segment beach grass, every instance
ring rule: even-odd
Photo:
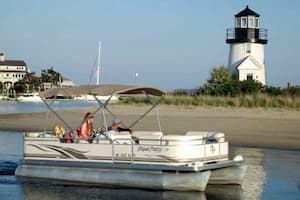
[[[255,108],[278,108],[294,110],[300,110],[300,97],[294,96],[274,96],[263,94],[257,95],[245,95],[237,97],[221,96],[210,96],[206,95],[194,96],[184,96],[167,95],[160,99],[155,97],[155,100],[160,102],[160,104],[172,105],[181,106],[202,106],[225,107],[232,107]],[[122,99],[121,104],[136,105],[141,105],[149,103],[145,97],[128,97]]]

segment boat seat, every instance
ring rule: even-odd
[[[162,136],[161,141],[162,145],[178,145],[182,144],[187,145],[196,145],[203,144],[203,136],[199,135],[164,135],[166,136]]]
[[[132,142],[131,136],[128,131],[121,132],[113,131],[115,130],[111,130],[106,132],[105,131],[105,135],[110,139],[110,141],[116,144],[131,144]]]
[[[221,132],[209,131],[190,131],[185,134],[185,135],[190,136],[197,136],[195,135],[202,136],[208,143],[217,142],[225,142],[225,134]]]
[[[114,144],[130,144],[132,143],[132,139],[130,135],[129,136],[123,135],[115,135],[117,136],[113,136],[110,138]]]
[[[90,143],[86,140],[80,139],[76,142],[79,143],[88,144]]]
[[[38,138],[36,137],[45,138],[55,138],[56,136],[51,133],[45,132],[25,132],[25,136],[27,137],[31,137]]]
[[[102,134],[97,134],[95,138],[94,138],[92,143],[96,144],[100,143],[98,144],[110,144],[111,142],[111,141],[106,135]]]
[[[163,136],[163,133],[159,131],[133,131],[133,135],[139,137],[144,136],[148,136],[152,135],[155,136]]]
[[[139,144],[143,144],[143,145],[147,144],[152,145],[160,145],[161,143],[162,133],[161,135],[159,134],[155,135],[143,135],[138,137],[139,139]]]

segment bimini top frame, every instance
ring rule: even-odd
[[[131,86],[126,85],[112,84],[105,84],[101,85],[86,85],[78,86],[67,88],[56,88],[48,90],[44,92],[40,93],[40,96],[44,98],[48,98],[52,97],[56,95],[70,96],[71,97],[81,95],[85,95],[89,94],[102,96],[119,95],[134,95],[146,93],[155,96],[162,96],[166,93],[165,92],[159,89],[151,87]]]
[[[45,99],[52,97],[53,102],[58,94],[60,95],[72,97],[80,95],[93,95],[95,99],[98,103],[99,107],[93,114],[96,114],[101,109],[103,120],[103,125],[106,132],[108,129],[108,127],[105,115],[106,110],[114,119],[116,116],[108,107],[109,102],[113,96],[130,95],[137,95],[144,94],[152,105],[146,112],[142,115],[133,123],[129,126],[126,126],[123,122],[123,126],[130,128],[135,125],[152,110],[155,109],[158,124],[159,128],[159,131],[161,131],[161,126],[158,112],[156,108],[157,105],[150,96],[161,96],[165,95],[165,92],[159,89],[151,87],[132,86],[115,84],[106,84],[104,85],[85,85],[67,88],[56,88],[48,90],[44,92],[40,93],[40,97],[50,111],[52,111],[55,115],[68,129],[73,130],[65,121],[64,119],[60,117],[56,111],[52,107],[52,103],[48,103]],[[97,96],[108,96],[107,101],[100,101]]]

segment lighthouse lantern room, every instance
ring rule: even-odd
[[[230,28],[226,30],[226,42],[230,45],[228,67],[234,74],[238,80],[256,80],[260,82],[265,85],[266,84],[265,71],[264,48],[264,45],[267,44],[267,29],[260,28],[260,22],[259,17],[260,15],[248,8],[248,5],[245,9],[235,15],[235,28]]]

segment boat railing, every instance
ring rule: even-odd
[[[186,139],[182,140],[178,139],[161,139],[159,140],[159,144],[157,143],[157,139],[152,139],[149,138],[145,139],[141,139],[149,142],[148,144],[144,144],[144,145],[153,146],[186,146],[184,145],[193,146],[202,146],[203,148],[203,157],[202,159],[204,162],[211,161],[211,158],[214,157],[214,160],[220,160],[224,158],[224,153],[222,153],[222,147],[225,143],[227,145],[228,143],[224,141],[218,142],[216,141],[207,143],[200,140],[202,139]],[[116,151],[115,149],[117,145],[127,145],[130,149],[130,154],[129,158],[131,163],[135,162],[134,148],[135,146],[140,144],[141,140],[139,140],[139,144],[137,144],[135,140],[126,138],[115,138],[111,140],[112,148],[112,160],[113,164],[117,159],[116,158]],[[149,143],[151,142],[152,144]],[[227,147],[226,150],[227,152]]]
[[[112,144],[111,156],[112,162],[119,161],[120,160],[116,157],[119,152],[115,148],[123,145],[128,147],[127,151],[127,158],[124,159],[131,162],[131,163],[135,162],[135,152],[137,145],[141,145],[151,147],[169,147],[173,149],[178,147],[184,151],[185,147],[194,147],[199,150],[201,148],[201,157],[202,161],[207,162],[212,160],[212,156],[216,160],[224,159],[224,155],[228,155],[228,148],[223,135],[218,133],[216,138],[212,137],[204,137],[204,138],[200,135],[195,135],[191,136],[187,135],[146,135],[138,137],[138,140],[133,140],[130,135],[117,135],[113,138],[104,137],[100,138],[99,137],[91,138],[93,145],[102,144]],[[43,139],[47,138],[51,139],[56,137],[52,134],[32,133],[27,133],[26,136],[30,138],[39,138]],[[87,140],[83,140],[79,138],[73,138],[73,142],[76,143],[88,144],[89,142]],[[60,142],[65,143],[62,139],[60,139]],[[51,135],[52,137],[48,137]],[[224,143],[226,146],[225,148]]]

